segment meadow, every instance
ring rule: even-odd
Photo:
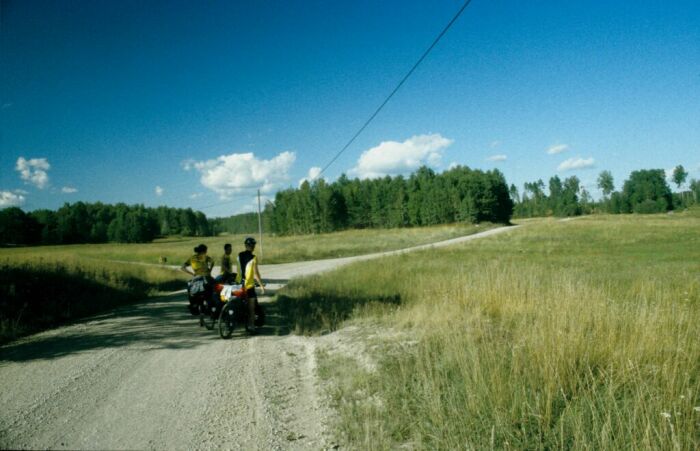
[[[663,449],[694,450],[700,447],[700,217],[696,211],[670,215],[589,216],[562,222],[554,220],[532,221],[509,233],[448,248],[389,257],[344,268],[339,271],[293,281],[279,296],[278,304],[298,333],[312,334],[352,326],[364,332],[354,348],[365,351],[361,357],[328,349],[319,354],[319,367],[341,419],[337,427],[340,439],[351,449]],[[360,364],[369,358],[375,365]]]
[[[231,235],[209,238],[188,238],[172,237],[145,244],[89,244],[8,248],[0,249],[0,342],[132,302],[184,288],[188,276],[171,267],[178,266],[192,254],[192,248],[202,242],[209,246],[209,254],[218,262],[224,243],[242,243],[245,235]],[[390,229],[349,231],[318,235],[274,237],[265,237],[264,263],[276,263],[348,256],[384,250],[392,250],[470,234],[493,226],[486,224],[479,226],[458,224],[454,225],[395,230]],[[165,258],[166,264],[160,265],[161,257]],[[149,263],[144,265],[132,263]]]
[[[351,230],[325,234],[288,236],[272,236],[264,235],[262,249],[258,246],[256,252],[264,264],[271,264],[329,258],[344,257],[397,249],[434,242],[471,234],[494,227],[486,222],[480,225],[464,224],[455,224],[415,228]],[[158,239],[151,243],[133,244],[113,243],[26,247],[0,249],[0,259],[22,260],[74,258],[84,259],[87,265],[89,260],[149,263],[156,264],[161,263],[161,257],[165,258],[168,265],[180,265],[192,255],[194,247],[201,243],[208,245],[208,254],[218,261],[223,253],[224,243],[231,243],[235,253],[243,250],[243,242],[246,236],[241,234],[212,237],[171,237]]]
[[[187,278],[185,274],[166,268],[110,262],[87,262],[74,256],[49,256],[40,259],[22,258],[0,258],[0,343],[31,333],[123,305],[184,288]]]

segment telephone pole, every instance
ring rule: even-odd
[[[258,188],[257,192],[258,208],[258,214],[259,236],[259,244],[260,258],[260,262],[262,262],[263,258],[263,247],[262,230],[261,207],[260,195],[260,191]]]

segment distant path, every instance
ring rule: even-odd
[[[319,339],[291,335],[284,328],[270,298],[291,278],[330,270],[353,262],[434,247],[442,247],[511,231],[516,226],[493,229],[472,235],[406,249],[345,258],[261,266],[261,272],[267,282],[268,294],[260,299],[267,304],[269,324],[254,338],[237,332],[231,340],[222,340],[214,332],[198,327],[195,319],[185,312],[186,298],[182,292],[119,309],[75,324],[30,336],[0,348],[0,449],[165,449],[318,450],[333,447],[326,432],[333,414],[323,400],[316,373],[316,347]]]
[[[260,265],[260,270],[265,279],[286,280],[296,277],[314,274],[332,270],[351,263],[373,259],[377,258],[433,248],[440,248],[511,231],[520,227],[518,224],[514,226],[502,227],[487,230],[474,234],[450,239],[438,242],[420,245],[393,251],[386,251],[363,255],[331,259],[307,261],[291,263],[264,265]]]

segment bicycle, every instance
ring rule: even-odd
[[[248,300],[245,294],[245,290],[239,290],[232,292],[231,296],[223,306],[220,312],[218,320],[220,338],[227,339],[231,337],[237,324],[247,325],[249,313],[248,304]],[[265,324],[265,311],[262,305],[258,302],[256,305],[254,323],[256,328],[261,327]]]

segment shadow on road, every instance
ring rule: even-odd
[[[77,353],[128,346],[135,352],[146,352],[163,349],[182,349],[195,348],[209,343],[213,340],[220,340],[217,327],[211,331],[199,326],[198,317],[190,315],[186,308],[188,304],[185,294],[180,293],[133,305],[116,309],[111,312],[91,317],[68,326],[30,336],[6,345],[0,348],[0,362],[16,362],[57,358]],[[262,302],[266,310],[266,325],[258,330],[258,335],[280,336],[288,334],[289,330],[275,302]],[[232,339],[248,337],[241,324]]]
[[[91,317],[68,326],[41,333],[21,339],[0,348],[0,361],[22,361],[57,358],[70,354],[102,349],[133,345],[134,351],[141,352],[157,349],[177,349],[197,347],[217,338],[211,331],[204,330],[198,326],[198,319],[190,315],[186,308],[187,302],[185,294],[175,294],[134,305],[118,308],[111,312]]]

